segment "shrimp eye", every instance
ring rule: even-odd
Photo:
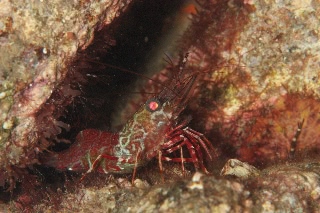
[[[161,108],[161,104],[159,100],[152,98],[153,99],[149,99],[146,103],[146,109],[151,112],[154,112],[160,109]]]

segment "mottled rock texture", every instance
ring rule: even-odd
[[[0,121],[1,125],[0,138],[0,185],[4,185],[4,180],[10,177],[18,176],[12,167],[25,167],[37,162],[37,154],[47,148],[48,144],[39,141],[40,135],[47,131],[47,134],[59,134],[62,128],[68,128],[68,125],[51,118],[51,114],[43,115],[56,126],[55,130],[39,128],[36,123],[36,116],[40,108],[49,98],[53,92],[66,75],[68,62],[76,53],[78,49],[85,48],[91,42],[95,29],[110,23],[125,5],[128,1],[48,1],[0,1],[0,35],[1,47],[0,80],[1,84],[0,89],[1,98],[0,109]]]

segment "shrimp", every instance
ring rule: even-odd
[[[115,133],[93,129],[87,129],[80,131],[76,137],[75,142],[66,150],[55,154],[52,158],[47,160],[46,164],[54,167],[58,170],[69,170],[88,173],[94,171],[105,173],[135,173],[137,168],[146,164],[154,158],[158,157],[159,161],[160,171],[162,171],[162,165],[161,161],[183,162],[189,162],[193,163],[196,169],[201,169],[203,172],[208,173],[204,163],[203,149],[208,157],[212,159],[215,152],[213,146],[205,136],[187,126],[190,119],[186,120],[181,123],[177,122],[179,115],[184,109],[189,98],[189,95],[195,85],[196,75],[189,75],[183,79],[184,68],[187,61],[188,53],[180,61],[178,67],[178,72],[168,85],[156,96],[148,100],[133,116],[124,126],[121,131]],[[170,154],[180,150],[181,156],[183,147],[187,148],[189,155],[187,158],[183,157],[170,157]]]

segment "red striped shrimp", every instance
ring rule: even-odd
[[[204,159],[203,150],[210,160],[215,152],[212,145],[205,136],[187,126],[189,121],[185,121],[179,124],[177,122],[179,115],[184,109],[189,98],[190,93],[195,85],[196,75],[190,75],[187,77],[182,78],[188,54],[186,54],[177,67],[177,74],[165,88],[157,96],[150,99],[142,106],[124,126],[121,131],[115,133],[93,129],[87,129],[80,131],[76,137],[75,142],[66,150],[56,154],[44,164],[52,166],[59,170],[69,170],[88,173],[94,171],[105,173],[128,173],[133,172],[133,178],[137,168],[144,165],[157,156],[159,160],[160,171],[162,171],[162,161],[170,161],[183,163],[188,162],[193,163],[196,169],[200,169],[204,172],[209,173],[204,165]],[[186,147],[189,153],[189,157],[169,157],[169,154],[178,151],[182,151],[182,147]]]

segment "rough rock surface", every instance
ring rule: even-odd
[[[104,212],[108,211],[117,212],[230,212],[316,212],[320,210],[320,188],[319,184],[320,178],[320,164],[316,162],[305,163],[274,166],[262,171],[260,176],[254,176],[245,180],[231,178],[228,180],[222,177],[208,176],[196,172],[191,179],[186,179],[165,184],[159,184],[152,186],[140,179],[136,179],[134,188],[126,179],[112,179],[105,182],[106,186],[100,187],[92,187],[80,188],[74,193],[66,193],[63,197],[60,211],[67,212]],[[34,208],[40,211],[51,212],[55,210],[53,205],[41,204]]]
[[[298,123],[304,120],[301,136],[299,136],[296,149],[302,156],[307,151],[319,151],[320,138],[318,132],[319,77],[320,44],[318,28],[319,24],[319,3],[315,1],[262,1],[244,1],[244,6],[240,6],[234,1],[229,1],[228,8],[224,14],[218,14],[219,22],[213,23],[207,27],[203,34],[204,39],[194,43],[191,50],[195,55],[190,60],[204,72],[210,72],[204,76],[198,90],[195,95],[197,99],[190,103],[190,108],[193,108],[195,122],[197,126],[193,129],[205,129],[201,131],[209,138],[217,138],[216,142],[222,149],[223,154],[230,153],[245,161],[259,165],[271,163],[287,159],[291,142],[298,128]],[[191,38],[200,31],[194,32],[191,27],[188,33]],[[208,19],[201,16],[195,23],[200,23]],[[232,35],[234,40],[231,44],[228,36]],[[231,11],[238,19],[234,21]],[[204,14],[210,14],[210,11],[203,11]],[[248,2],[252,7],[247,10]],[[240,26],[242,30],[237,30]]]
[[[23,167],[37,162],[37,155],[46,145],[39,144],[35,119],[36,114],[42,104],[46,102],[55,88],[66,76],[68,60],[74,56],[79,48],[85,48],[93,38],[94,30],[102,25],[110,23],[128,1],[67,1],[52,1],[48,2],[40,1],[4,1],[0,2],[0,31],[1,51],[0,56],[1,60],[0,67],[0,96],[1,100],[0,107],[0,122],[1,126],[0,137],[0,185],[3,185],[4,180],[10,176],[15,176],[12,166]],[[68,128],[58,121],[52,121],[64,128]]]

